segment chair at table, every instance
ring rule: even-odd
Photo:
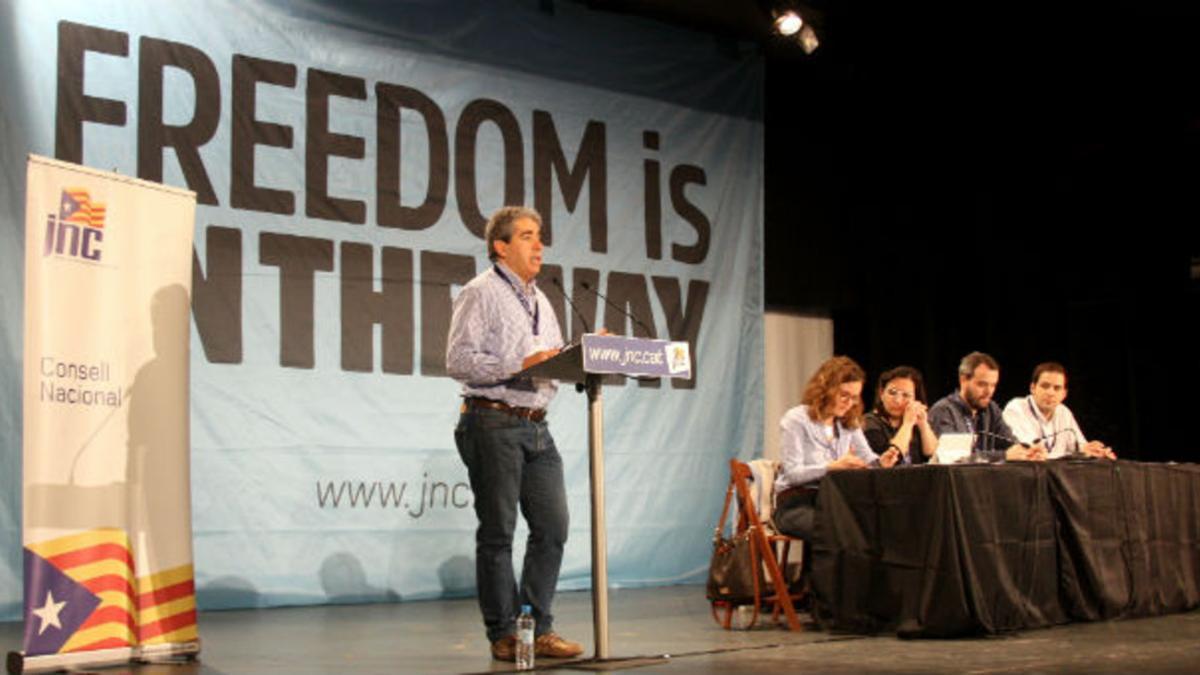
[[[756,624],[761,609],[770,604],[772,622],[777,622],[782,613],[790,630],[798,631],[802,629],[793,604],[804,596],[803,592],[791,592],[784,574],[792,542],[802,542],[802,540],[775,532],[770,520],[773,498],[773,481],[775,463],[765,459],[755,460],[749,464],[733,459],[730,463],[731,476],[718,529],[723,527],[731,500],[736,507],[735,536],[750,536],[753,558],[762,563],[754,565],[756,575],[753,601],[744,605],[751,607],[750,617],[742,627],[749,628]],[[714,600],[711,605],[714,619],[727,630],[731,627],[733,614],[738,609],[733,602]]]
[[[752,480],[749,484],[750,492],[769,541],[776,554],[776,558],[790,589],[807,588],[806,580],[802,571],[807,563],[806,557],[809,553],[809,543],[801,538],[784,534],[777,531],[773,520],[776,500],[774,485],[776,474],[780,467],[779,461],[760,458],[746,463],[752,473]],[[801,592],[794,591],[790,594],[794,605],[807,595],[807,591]],[[798,545],[797,555],[800,560],[791,562],[792,542]],[[796,573],[789,573],[789,568],[794,567]]]

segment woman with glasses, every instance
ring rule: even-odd
[[[874,452],[881,453],[893,449],[903,454],[905,463],[919,464],[927,462],[937,449],[937,439],[927,419],[926,395],[922,377],[919,371],[909,366],[899,366],[881,374],[878,381],[873,410],[864,417],[863,432]]]
[[[775,481],[776,501],[774,516],[777,531],[793,536],[811,538],[813,531],[817,486],[827,471],[857,469],[873,466],[892,467],[902,455],[897,449],[891,449],[879,454],[873,452],[860,427],[863,409],[861,397],[865,376],[860,366],[848,357],[835,356],[822,364],[809,380],[800,405],[789,410],[781,419],[781,466]]]

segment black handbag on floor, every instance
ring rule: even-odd
[[[748,532],[731,538],[721,538],[714,545],[707,585],[707,596],[710,601],[726,601],[736,605],[753,603],[756,594],[757,577],[754,573],[754,567],[757,563],[757,557]]]
[[[707,596],[709,600],[737,605],[753,603],[759,594],[759,575],[755,573],[760,560],[751,538],[751,530],[747,527],[729,537],[724,536],[725,522],[728,515],[734,487],[731,483],[726,495],[723,510],[714,532],[712,554],[707,585]]]

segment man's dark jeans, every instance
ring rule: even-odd
[[[551,608],[568,531],[568,512],[561,459],[545,422],[532,422],[502,411],[474,408],[462,413],[455,434],[455,441],[461,458],[467,466],[479,525],[476,534],[476,574],[479,601],[489,640],[494,641],[514,633],[515,617],[521,604],[531,604],[538,636],[551,631],[553,620]],[[512,545],[518,506],[529,527],[529,533],[519,589],[516,584],[512,561]]]

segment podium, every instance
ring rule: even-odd
[[[578,344],[569,345],[554,357],[518,373],[518,377],[548,378],[573,383],[587,395],[591,513],[592,590],[595,660],[609,659],[606,536],[604,489],[602,380],[604,375],[619,375],[629,377],[674,378],[690,379],[692,369],[688,343],[612,335],[584,334]]]

